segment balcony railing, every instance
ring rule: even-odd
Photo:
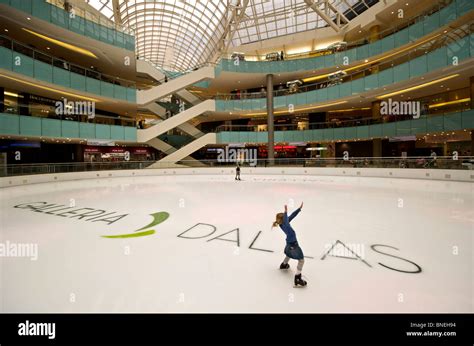
[[[376,118],[372,117],[365,117],[356,119],[342,120],[337,119],[332,121],[308,123],[303,126],[296,124],[274,124],[274,131],[300,131],[320,129],[329,129],[353,127],[396,122],[415,119],[413,115],[388,115]],[[254,125],[219,125],[216,130],[217,133],[222,132],[263,132],[267,131],[260,126],[267,124],[256,124]],[[430,114],[426,113],[422,110],[422,111],[418,118],[429,118],[441,116],[446,116],[457,112],[447,112]],[[465,112],[471,112],[471,109],[466,109]]]
[[[107,97],[123,99],[134,103],[136,99],[136,86],[135,82],[126,80],[118,77],[104,74],[92,69],[82,67],[44,53],[29,47],[4,35],[0,35],[0,68],[9,70],[32,77],[36,79],[74,89]]]
[[[62,0],[0,0],[0,2],[27,13],[35,17],[79,34],[116,46],[124,48],[131,51],[135,51],[135,42],[134,33],[131,28],[117,24],[100,13],[84,6],[78,6],[74,3],[69,2]]]
[[[447,66],[449,55],[454,56],[456,52],[461,57],[470,56],[471,39],[474,21],[470,21],[462,26],[448,30],[442,35],[438,35],[424,41],[420,41],[409,49],[388,58],[382,58],[372,61],[368,61],[358,66],[346,68],[342,65],[338,71],[318,76],[320,81],[295,87],[288,87],[281,85],[273,93],[273,97],[289,96],[306,93],[319,90],[338,86],[346,83],[355,82],[371,77],[373,79],[379,76],[390,73],[393,75],[396,70],[403,66],[407,69],[408,75],[406,79],[414,77],[429,70],[437,68],[441,62]],[[225,94],[218,93],[212,98],[228,101],[234,100],[238,101],[260,99],[266,98],[267,94],[265,90],[257,92],[245,92]],[[418,61],[427,60],[427,56],[432,57],[429,67],[426,63],[420,64],[420,71],[413,70],[417,66]],[[342,71],[339,77],[334,74],[339,71]],[[303,104],[299,102],[294,104]]]
[[[330,142],[352,140],[370,140],[376,138],[384,138],[414,136],[420,137],[445,133],[450,138],[458,131],[466,132],[474,127],[474,110],[431,115],[402,120],[397,115],[387,119],[373,119],[353,120],[338,124],[338,122],[314,123],[307,127],[296,130],[294,125],[275,125],[275,142]],[[267,143],[267,130],[258,129],[258,125],[244,126],[223,126],[218,127],[217,143]]]
[[[449,24],[474,9],[474,2],[467,0],[456,0],[452,2],[448,1],[440,2],[433,8],[401,24],[380,33],[377,41],[370,43],[369,37],[332,50],[322,50],[301,54],[286,55],[284,61],[261,61],[262,56],[245,56],[246,60],[240,61],[237,65],[235,58],[228,60],[229,56],[221,60],[222,69],[227,71],[249,73],[278,73],[292,71],[308,71],[342,65],[344,57],[349,58],[351,62],[367,59],[415,41]]]

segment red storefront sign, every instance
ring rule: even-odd
[[[127,151],[131,153],[132,154],[136,154],[141,155],[150,154],[151,152],[150,148],[132,147],[115,147],[97,146],[99,147],[91,146],[87,146],[83,149],[85,153],[100,153],[104,154],[111,153],[124,153]]]

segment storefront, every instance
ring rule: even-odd
[[[106,146],[86,146],[84,149],[84,162],[108,162],[131,161],[146,161],[155,160],[155,154],[153,149],[145,147],[128,147]]]

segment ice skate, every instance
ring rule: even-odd
[[[296,274],[294,280],[294,287],[297,288],[304,287],[308,284],[307,283],[306,281],[302,279],[301,274]]]

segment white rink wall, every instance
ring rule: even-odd
[[[447,181],[470,182],[474,182],[474,170],[417,169],[377,168],[316,168],[294,167],[283,167],[242,167],[241,172],[243,178],[246,174],[253,175],[268,175],[283,176],[287,175],[310,176],[345,176],[350,177],[418,179]],[[209,168],[205,168],[167,168],[157,169],[123,170],[95,171],[63,173],[29,175],[5,177],[0,178],[0,188],[31,184],[103,178],[124,177],[129,177],[173,175],[235,175],[235,167],[215,167]]]

